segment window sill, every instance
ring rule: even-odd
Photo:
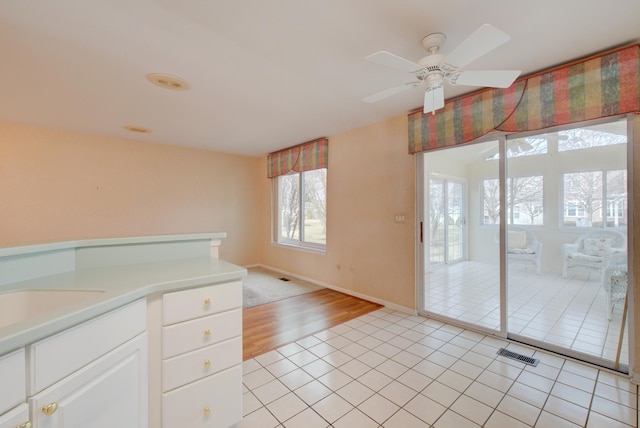
[[[281,243],[273,241],[271,243],[272,246],[279,247],[284,249],[297,250],[317,254],[326,255],[327,252],[325,248],[313,246],[298,245],[286,243]]]

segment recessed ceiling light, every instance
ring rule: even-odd
[[[146,78],[152,83],[158,86],[166,89],[177,90],[185,90],[189,88],[188,84],[185,80],[178,77],[165,74],[155,73],[147,74]]]
[[[142,127],[133,125],[127,125],[123,126],[123,128],[128,131],[139,133],[151,133],[151,130],[147,128]]]

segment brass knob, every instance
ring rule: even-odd
[[[210,329],[206,329],[204,332],[204,336],[207,337],[209,337],[211,335],[211,331]]]
[[[209,360],[205,360],[204,363],[204,367],[206,368],[210,368],[211,365],[211,361]]]
[[[210,414],[211,410],[209,407],[205,407],[203,410],[204,415],[206,416]]]
[[[58,407],[58,403],[54,402],[51,403],[46,405],[42,407],[42,413],[49,416],[50,415],[52,415],[57,411]]]
[[[210,298],[206,298],[204,301],[205,306],[206,305],[210,305],[211,304],[211,300]]]

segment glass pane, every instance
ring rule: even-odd
[[[619,170],[615,171],[606,171],[606,198],[607,202],[606,221],[606,227],[627,227],[628,216],[627,207],[627,170]]]
[[[603,175],[601,171],[591,171],[593,172],[570,173],[564,174],[564,210],[563,225],[566,227],[602,227],[603,223],[602,199],[603,183]]]
[[[507,198],[508,206],[507,214],[508,224],[521,225],[542,225],[544,208],[543,197],[543,193],[544,183],[543,176],[529,176],[525,177],[512,177],[507,180]]]
[[[487,156],[499,146],[497,141],[472,144],[422,154],[425,174],[428,178],[424,198],[424,221],[428,223],[424,235],[425,257],[424,265],[428,267],[424,277],[423,306],[419,311],[478,326],[487,330],[500,330],[500,303],[499,234],[496,225],[499,221],[500,212],[499,199],[499,164],[495,161],[487,161]]]
[[[303,240],[306,242],[326,244],[326,169],[319,169],[310,171],[303,172],[304,194],[304,217],[303,228],[304,226]]]
[[[429,195],[429,245],[430,261],[433,266],[445,262],[445,232],[444,228],[445,212],[444,213],[445,206],[444,181],[437,178],[430,178]]]
[[[299,239],[300,233],[299,227],[300,211],[300,177],[298,173],[278,177],[278,193],[279,215],[280,238],[291,239]]]
[[[542,135],[548,140],[548,154],[528,158],[508,157],[506,161],[508,217],[506,250],[507,256],[507,312],[509,337],[539,346],[552,345],[570,355],[611,367],[615,358],[619,341],[622,347],[620,363],[628,363],[628,332],[621,335],[622,313],[627,282],[627,258],[625,240],[627,220],[626,120],[599,125],[565,130]]]
[[[449,262],[462,260],[464,257],[464,228],[465,224],[464,203],[464,186],[462,183],[449,180],[447,184],[448,191],[447,196],[447,216],[448,220],[447,235],[447,259]]]
[[[500,223],[500,196],[499,179],[483,179],[482,191],[483,217],[482,223],[486,225],[496,225]]]
[[[588,149],[619,144],[626,144],[627,140],[626,133],[626,120],[607,123],[557,132],[558,143],[558,152],[575,150]]]

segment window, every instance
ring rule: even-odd
[[[278,243],[313,249],[324,249],[326,245],[326,168],[302,172],[295,172],[280,176],[275,180],[277,192],[275,192],[277,203],[273,204],[277,212],[274,218],[278,219],[275,228],[277,233],[275,238]]]
[[[626,144],[627,140],[625,127],[627,121],[621,121],[589,127],[579,128],[558,132],[558,152],[587,149],[598,147],[620,144]]]
[[[507,216],[508,224],[519,225],[543,225],[543,176],[527,176],[525,177],[512,177],[507,179],[507,206],[508,204]],[[489,179],[483,181],[483,224],[487,225],[492,224],[499,224],[500,207],[499,190],[499,183],[498,179]]]
[[[563,226],[568,227],[627,227],[627,191],[626,187],[627,177],[627,170],[615,170],[613,171],[595,171],[575,173],[566,173],[563,178],[564,186],[563,209],[564,213]]]

